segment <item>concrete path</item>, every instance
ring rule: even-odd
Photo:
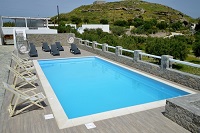
[[[1,108],[3,100],[5,89],[4,91],[3,86],[2,82],[4,82],[2,81],[7,82],[8,78],[9,71],[8,70],[6,67],[6,65],[10,65],[11,59],[11,54],[14,49],[14,46],[12,45],[4,46],[6,45],[0,45],[0,111],[1,113]]]

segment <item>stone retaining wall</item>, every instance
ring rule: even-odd
[[[27,36],[27,40],[30,42],[35,44],[35,46],[40,47],[38,46],[42,46],[42,42],[47,42],[49,45],[54,44],[58,41],[61,42],[62,45],[69,45],[68,42],[68,38],[72,36],[74,37],[75,35],[72,33],[61,33],[57,34],[28,34]]]
[[[195,95],[191,95],[177,98],[167,100],[166,102],[165,111],[165,116],[167,117],[181,126],[185,128],[193,133],[200,133],[200,94],[193,94]]]
[[[104,57],[110,59],[124,64],[138,69],[154,75],[161,77],[174,82],[187,86],[196,90],[200,90],[200,76],[198,76],[186,73],[172,69],[169,68],[163,69],[158,65],[157,65],[140,60],[136,61],[133,60],[133,58],[128,58],[122,55],[118,56],[114,53],[108,52],[109,51],[104,52],[100,49],[94,49],[91,47],[80,44],[77,40],[75,42],[78,46],[80,48],[90,52]]]

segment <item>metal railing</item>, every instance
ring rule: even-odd
[[[135,51],[127,49],[122,48],[122,47],[118,49],[118,54],[116,53],[117,51],[117,47],[119,46],[114,47],[116,46],[112,46],[105,44],[101,44],[96,42],[95,45],[95,49],[103,49],[103,45],[107,47],[106,48],[105,52],[112,52],[119,56],[121,56],[119,55],[129,58],[133,58],[133,59],[136,57],[131,57],[124,54],[126,52],[131,54],[128,55],[134,55]],[[199,64],[189,63],[191,62],[182,61],[171,58],[167,59],[169,60],[169,65],[170,67],[172,63],[177,63],[193,67],[200,68],[200,65]],[[145,53],[141,52],[139,52],[139,56],[146,56],[151,58],[156,59],[162,60],[162,56],[159,56]],[[91,48],[94,42],[92,42],[88,41],[88,44],[85,46],[90,46]],[[84,44],[83,43],[83,42],[85,43],[86,40],[82,40],[79,42],[83,45],[86,45]],[[111,49],[113,50],[108,50]],[[141,58],[140,60],[142,60]]]
[[[141,51],[140,55],[146,56],[158,59],[161,59],[161,56],[151,55],[152,54],[142,53]]]
[[[106,45],[107,49],[106,47],[107,51],[112,52],[114,52],[116,48],[117,47]]]
[[[189,66],[193,67],[200,68],[200,65],[199,64],[189,63],[191,62],[182,61],[174,59],[169,59],[169,61],[173,63],[177,63]]]

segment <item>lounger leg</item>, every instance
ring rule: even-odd
[[[39,106],[39,107],[44,109],[44,108],[41,104],[40,106],[40,102],[44,100],[44,99],[40,100],[39,100],[35,102],[30,102],[33,104]]]
[[[15,111],[18,101],[19,101],[19,97],[17,97],[17,98],[14,105],[12,105],[12,101],[10,104],[8,110],[10,114],[11,118],[15,113]],[[14,99],[13,97],[12,100]]]
[[[35,105],[43,109],[45,108],[41,105],[39,105],[39,102],[44,101],[42,100],[37,100],[39,101],[32,102],[30,102],[32,103],[22,109],[15,112],[17,113],[14,114],[18,114],[29,108],[34,105]],[[19,105],[26,102],[28,101],[25,101],[19,104]]]
[[[13,85],[16,86],[17,82],[17,76],[15,75],[14,74]]]
[[[18,89],[19,89],[24,86],[28,84],[32,85],[35,89],[36,87],[33,83],[24,81],[23,81],[18,84],[22,84],[19,86],[15,88]],[[23,84],[21,83],[24,82]]]

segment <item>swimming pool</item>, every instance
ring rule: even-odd
[[[113,110],[118,110],[131,107],[138,105],[150,103],[157,101],[161,101],[166,99],[189,94],[189,93],[171,86],[152,79],[133,71],[104,60],[98,57],[87,57],[83,58],[71,58],[51,60],[38,60],[39,64],[43,71],[59,102],[67,117],[68,121],[96,114],[100,114],[103,112],[109,112]]]

